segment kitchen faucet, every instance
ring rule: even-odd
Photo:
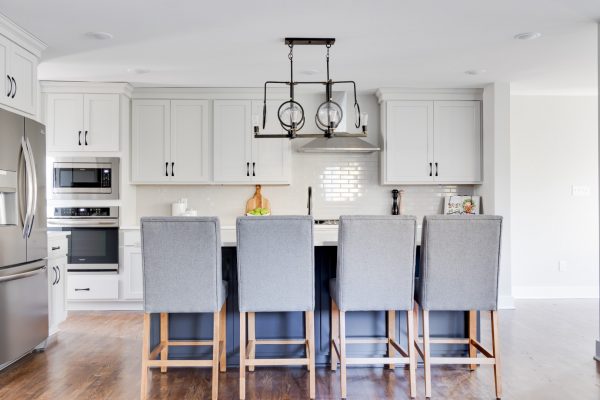
[[[308,204],[307,202],[308,214],[310,216],[312,216],[312,188],[310,185],[308,188]]]

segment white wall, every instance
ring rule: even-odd
[[[512,268],[514,296],[534,298],[598,297],[598,101],[596,96],[511,96],[511,192],[512,214]],[[572,195],[572,185],[585,186],[591,190],[588,196],[577,197]],[[567,262],[563,271],[559,270],[559,261]]]

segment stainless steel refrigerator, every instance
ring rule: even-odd
[[[45,127],[34,121],[10,112],[0,110],[0,370],[45,343],[48,335],[48,283],[46,262],[47,254],[45,148]]]

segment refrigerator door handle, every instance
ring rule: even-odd
[[[32,147],[28,137],[26,141],[31,164],[31,170],[33,194],[31,214],[31,218],[28,232],[27,233],[27,237],[30,237],[33,227],[34,220],[36,216],[36,212],[38,204],[38,184],[36,167]]]
[[[29,228],[31,224],[32,214],[31,210],[33,203],[33,192],[32,183],[33,179],[32,174],[31,161],[27,145],[23,137],[21,143],[25,161],[25,168],[27,184],[27,206],[24,225],[23,234],[23,238],[27,238],[29,234],[30,230]]]
[[[47,269],[46,265],[41,267],[35,270],[6,276],[0,277],[0,282],[4,282],[13,280],[20,279],[35,275],[45,271]]]

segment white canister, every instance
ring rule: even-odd
[[[175,202],[177,203],[172,203],[171,208],[172,216],[179,216],[183,215],[186,211],[187,206],[184,203],[180,202]]]

